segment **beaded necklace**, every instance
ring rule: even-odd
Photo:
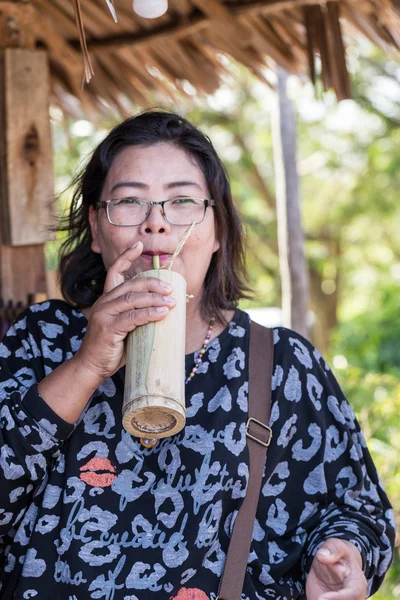
[[[198,356],[195,360],[195,364],[185,382],[186,386],[189,382],[195,375],[203,360],[203,358],[210,340],[212,330],[215,322],[215,318],[213,316],[210,321],[208,330],[201,349]]]
[[[203,343],[202,347],[199,352],[198,356],[195,360],[195,363],[193,367],[191,372],[185,381],[185,387],[191,380],[196,374],[201,364],[208,345],[210,341],[212,330],[215,323],[215,317],[212,317],[210,321],[206,336]],[[153,448],[157,442],[157,439],[142,437],[144,438],[140,438],[141,445],[147,448]]]

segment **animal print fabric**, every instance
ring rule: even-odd
[[[37,383],[78,350],[88,323],[81,312],[58,300],[31,306],[13,325],[0,345],[1,502],[0,509],[1,586],[0,598],[72,600],[90,599],[153,600],[215,600],[234,521],[245,496],[249,469],[245,433],[247,415],[249,316],[238,309],[228,327],[211,342],[195,378],[186,386],[187,422],[185,430],[147,450],[121,427],[124,368],[101,384],[74,426],[61,420],[38,394]],[[243,591],[243,600],[300,599],[314,554],[324,540],[334,536],[352,541],[361,552],[370,592],[376,591],[391,560],[394,534],[392,512],[351,409],[323,358],[308,342],[289,329],[277,328],[275,334],[275,362],[273,371],[272,440],[268,453]],[[194,354],[186,356],[186,373],[191,372]]]

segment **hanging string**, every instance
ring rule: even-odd
[[[73,0],[74,13],[79,35],[80,43],[82,51],[84,64],[84,74],[82,84],[82,88],[85,82],[89,83],[94,73],[93,67],[90,58],[87,46],[81,9],[80,0]]]
[[[171,270],[174,261],[181,251],[183,247],[190,235],[195,225],[194,221],[188,228],[185,232],[182,238],[179,243],[170,259],[160,268],[164,269]]]

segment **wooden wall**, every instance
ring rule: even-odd
[[[44,243],[54,238],[54,234],[50,229],[54,224],[53,210],[54,182],[49,109],[49,71],[46,51],[16,47],[0,48],[0,300],[27,303],[28,296],[43,299],[47,293],[44,254]]]

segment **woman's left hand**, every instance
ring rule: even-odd
[[[310,572],[306,582],[306,594],[307,600],[366,600],[367,581],[362,570],[362,556],[353,543],[337,538],[330,538],[320,547],[313,560]]]

